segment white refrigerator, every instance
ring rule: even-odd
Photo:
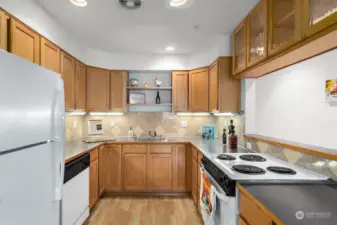
[[[64,138],[64,97],[63,82],[60,75],[4,51],[0,50],[0,225],[60,225],[62,220],[61,210],[62,190],[64,175],[64,151],[65,147]]]

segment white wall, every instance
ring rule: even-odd
[[[247,97],[246,111],[255,111],[255,115],[256,121],[255,125],[257,134],[313,145],[329,148],[337,149],[337,138],[336,134],[337,120],[337,106],[329,104],[325,102],[325,81],[332,78],[337,79],[337,62],[337,49],[322,55],[292,66],[255,80],[256,90],[255,107]],[[246,128],[254,130],[254,125],[247,123]],[[252,90],[252,86],[247,85],[246,90],[247,93]],[[250,119],[246,117],[248,123]],[[249,114],[253,116],[254,112]]]
[[[77,58],[82,61],[84,61],[84,57],[86,50],[78,41],[65,30],[51,17],[46,13],[44,9],[37,4],[32,1],[26,0],[0,0],[0,7],[1,7],[35,30]]]
[[[245,134],[255,134],[256,132],[256,119],[255,115],[256,111],[255,107],[256,105],[256,79],[246,79],[245,81],[244,79],[245,85],[244,84],[245,90],[245,95],[241,94],[242,98],[245,98]]]

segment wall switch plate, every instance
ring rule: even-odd
[[[246,148],[250,150],[252,149],[252,144],[249,142],[246,143]]]
[[[76,119],[73,123],[73,127],[76,128],[77,127],[77,123]]]
[[[187,121],[186,120],[182,120],[180,123],[180,124],[182,128],[186,128],[187,126]]]
[[[110,122],[110,127],[113,128],[115,127],[115,123],[112,119]]]

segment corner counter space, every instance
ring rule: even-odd
[[[335,225],[337,220],[337,209],[336,205],[337,199],[337,186],[336,182],[323,181],[314,183],[280,184],[238,184],[237,186],[240,192],[240,218],[244,223],[245,225],[248,220],[250,225],[262,225],[266,224],[281,225]]]

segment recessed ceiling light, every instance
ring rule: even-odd
[[[176,48],[172,46],[168,46],[167,48],[166,46],[166,51],[174,51],[175,49]]]
[[[81,7],[85,7],[87,5],[87,1],[85,0],[70,0],[71,3],[77,6]]]
[[[170,0],[169,5],[172,7],[179,7],[185,4],[185,2],[186,4],[188,0]]]

